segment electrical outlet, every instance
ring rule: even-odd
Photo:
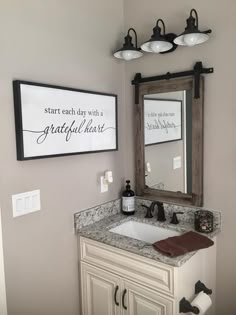
[[[40,210],[41,210],[40,197],[40,190],[34,190],[36,191],[32,191],[18,194],[12,196],[13,216],[13,217],[17,217],[23,215]]]
[[[107,192],[108,190],[108,185],[107,181],[106,181],[104,176],[101,176],[100,181],[101,179],[101,193]]]

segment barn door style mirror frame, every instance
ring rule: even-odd
[[[135,167],[136,175],[136,195],[149,199],[171,202],[188,205],[203,206],[203,116],[204,94],[204,79],[202,74],[209,74],[214,72],[214,68],[204,68],[201,62],[197,62],[192,70],[175,73],[167,73],[167,74],[144,78],[138,72],[132,82],[135,88],[135,131],[136,163]],[[188,166],[189,174],[185,176],[186,180],[189,184],[189,187],[182,190],[168,189],[168,185],[164,188],[159,186],[155,187],[149,184],[147,180],[147,167],[148,163],[145,156],[148,148],[147,135],[145,131],[147,128],[145,118],[145,103],[147,99],[153,100],[153,96],[168,95],[173,92],[177,92],[183,90],[185,96],[190,97],[191,109],[188,115],[189,122],[187,122],[187,117],[181,119],[181,124],[187,125],[186,132],[189,136],[184,138],[181,136],[181,140],[186,141],[185,146],[186,151],[189,151],[188,158]],[[155,151],[161,153],[162,148],[157,140],[158,143],[154,143],[159,151]],[[154,158],[152,163],[159,163],[157,158]],[[190,143],[190,147],[186,150],[186,143]],[[187,104],[186,102],[185,109],[188,113]],[[158,153],[155,155],[158,157]]]

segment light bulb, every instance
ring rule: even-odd
[[[121,58],[127,61],[141,57],[143,55],[142,52],[135,50],[123,50],[125,51],[121,51],[120,54]]]
[[[121,55],[124,60],[129,60],[133,59],[133,54],[131,50],[125,50],[121,52]]]
[[[202,43],[202,38],[201,33],[189,33],[191,34],[186,34],[183,39],[184,43],[188,46],[193,46],[197,44]]]
[[[170,50],[171,49],[173,45],[170,43],[166,41],[152,41],[149,46],[152,52],[157,53],[158,53]]]
[[[150,48],[152,52],[157,53],[161,52],[162,50],[162,46],[160,41],[154,41],[150,43]]]

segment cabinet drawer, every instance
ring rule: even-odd
[[[86,238],[80,237],[80,246],[81,260],[89,263],[122,276],[139,283],[150,288],[172,296],[174,296],[174,268],[144,257],[127,252],[108,245],[103,244]]]

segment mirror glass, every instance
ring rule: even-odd
[[[179,192],[190,194],[192,193],[192,90],[182,90],[173,92],[150,94],[145,94],[143,99],[144,109],[144,151],[145,173],[145,187],[160,190]]]

